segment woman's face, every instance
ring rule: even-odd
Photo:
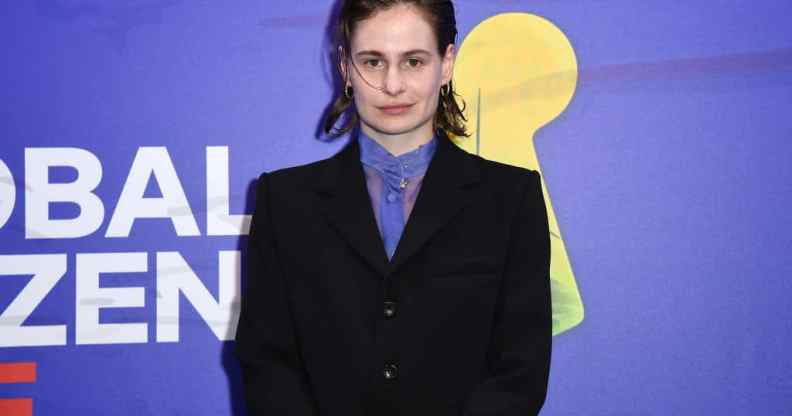
[[[453,69],[454,47],[450,44],[444,56],[439,56],[436,38],[431,26],[418,9],[411,5],[400,4],[389,9],[381,11],[358,23],[350,39],[351,47],[349,58],[355,66],[348,65],[349,61],[342,63],[342,75],[353,88],[355,101],[363,132],[372,137],[393,136],[407,136],[419,140],[428,139],[433,133],[433,120],[437,109],[440,87],[451,80]]]

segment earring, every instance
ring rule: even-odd
[[[442,97],[446,97],[448,96],[450,92],[450,88],[449,84],[445,84],[441,86],[440,93]]]
[[[352,93],[353,95],[353,91],[351,85],[346,85],[344,88],[344,94],[347,98],[351,100],[353,98]]]

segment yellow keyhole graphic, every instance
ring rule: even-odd
[[[491,17],[477,25],[464,40],[458,52],[454,78],[457,91],[467,103],[465,113],[472,136],[468,138],[453,138],[456,144],[469,152],[478,154],[488,159],[541,171],[534,144],[535,132],[561,114],[570,102],[577,84],[577,62],[573,48],[563,32],[551,22],[541,17],[525,13],[507,13]],[[551,277],[553,334],[557,335],[578,325],[584,319],[583,305],[566,249],[554,212],[546,185],[543,180],[544,196],[548,211],[551,245]]]

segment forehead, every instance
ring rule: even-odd
[[[391,8],[377,12],[368,18],[357,23],[351,38],[351,48],[353,53],[360,50],[373,50],[386,54],[409,50],[422,49],[436,52],[437,48],[435,36],[432,27],[419,9],[412,5],[406,4],[399,4]]]

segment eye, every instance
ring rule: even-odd
[[[371,58],[373,59],[368,59],[364,61],[364,65],[371,68],[379,68],[383,66],[383,60],[375,58]]]
[[[410,68],[414,69],[418,68],[423,65],[423,61],[421,59],[417,58],[408,58],[406,62],[407,66]]]

